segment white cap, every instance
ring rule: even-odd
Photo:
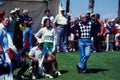
[[[69,16],[73,15],[69,12],[66,14]]]
[[[60,7],[60,11],[64,11],[65,9],[62,7]]]
[[[42,43],[45,42],[41,39],[38,39],[37,42],[38,43]]]
[[[15,11],[20,11],[20,8],[15,8]]]
[[[10,12],[11,14],[17,12],[15,10],[11,10]]]
[[[23,13],[28,13],[28,11],[29,10],[25,9],[24,8]]]
[[[95,13],[91,13],[90,16],[91,18],[94,14],[95,17]]]

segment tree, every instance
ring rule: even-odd
[[[68,41],[68,37],[70,34],[70,23],[71,17],[72,16],[68,15],[70,8],[70,0],[66,0],[66,15],[68,16],[67,21],[67,43]],[[67,44],[69,44],[68,42]]]
[[[95,0],[89,0],[89,7],[88,11],[91,13],[95,12],[94,11],[94,4]]]
[[[120,0],[118,0],[118,16],[120,16]]]

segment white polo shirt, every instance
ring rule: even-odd
[[[43,48],[41,49],[38,48],[38,46],[34,46],[36,47],[33,47],[30,51],[28,55],[36,58],[42,59],[43,56],[47,56],[47,55],[51,54],[49,50],[47,50],[49,49],[43,46]]]
[[[54,22],[52,23],[56,23],[62,25],[66,25],[67,24],[67,20],[66,16],[61,14],[60,12],[55,18]]]
[[[54,17],[50,15],[49,17],[45,15],[42,19],[41,22],[42,26],[44,23],[45,19],[50,19],[51,23],[50,21],[51,25],[53,25]]]

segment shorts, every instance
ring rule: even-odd
[[[51,53],[53,49],[53,43],[49,42],[44,42],[44,46],[48,48]]]

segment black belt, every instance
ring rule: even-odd
[[[65,26],[67,25],[58,24],[58,26]]]
[[[27,26],[25,27],[31,28],[31,26]]]
[[[90,38],[78,38],[81,39],[92,39]]]

